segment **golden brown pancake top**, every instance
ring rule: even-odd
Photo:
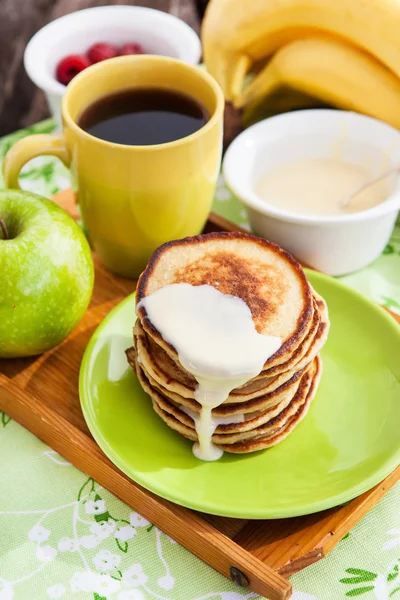
[[[223,293],[236,296],[244,300],[249,307],[257,330],[268,335],[277,335],[283,339],[282,346],[268,362],[272,366],[277,359],[297,347],[308,331],[314,310],[312,294],[307,279],[299,263],[289,254],[275,244],[248,234],[237,232],[222,232],[202,235],[166,243],[154,252],[146,269],[139,278],[137,293],[137,304],[143,298],[158,289],[172,283],[188,283],[196,286],[206,284],[211,285]],[[165,342],[147,317],[145,309],[141,307],[138,311],[138,316],[146,330],[155,338],[157,342],[174,350],[170,345]],[[282,336],[279,327],[284,331]]]

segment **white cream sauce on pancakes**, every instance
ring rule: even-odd
[[[187,283],[169,284],[139,301],[138,308],[144,308],[150,321],[166,341],[174,347],[178,354],[181,365],[194,376],[198,384],[195,393],[195,399],[202,406],[199,415],[193,418],[198,439],[193,448],[194,455],[201,460],[210,461],[219,459],[224,452],[212,443],[212,436],[221,419],[213,416],[211,411],[226,400],[232,390],[244,384],[261,372],[266,361],[280,348],[282,341],[279,337],[267,336],[257,333],[249,307],[243,300],[235,296],[223,294],[211,285],[193,286]],[[232,415],[229,422],[235,422]]]
[[[244,413],[235,413],[237,414],[222,416],[216,416],[212,415],[212,418],[215,424],[215,428],[219,426],[219,425],[244,423],[245,417]],[[194,421],[196,428],[198,422],[200,418],[200,414],[188,407],[181,405],[180,410],[190,417]]]

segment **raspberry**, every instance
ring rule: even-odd
[[[136,43],[126,43],[121,47],[119,51],[119,55],[129,55],[140,54],[144,54],[145,52],[143,48],[140,44]]]
[[[118,54],[118,48],[111,44],[103,42],[99,42],[91,46],[87,52],[87,57],[91,63],[95,63],[100,62],[107,59],[116,57]]]
[[[87,58],[83,55],[76,54],[67,56],[61,60],[58,64],[56,68],[56,77],[59,82],[66,85],[79,73],[88,67],[90,64]]]

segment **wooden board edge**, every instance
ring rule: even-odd
[[[374,487],[351,501],[341,509],[343,513],[347,513],[341,524],[336,530],[329,533],[322,545],[322,549],[324,556],[332,550],[343,538],[383,497],[400,479],[400,464],[384,479]]]
[[[220,215],[214,212],[210,212],[208,218],[208,223],[212,224],[216,229],[222,231],[235,232],[248,233],[244,229]]]
[[[305,554],[299,558],[284,565],[276,571],[287,578],[291,577],[300,571],[314,564],[322,559],[326,556],[321,548],[315,548],[315,549]]]
[[[330,530],[318,547],[308,554],[302,556],[287,563],[276,570],[286,577],[290,577],[304,568],[326,557],[343,539],[345,535],[351,531],[354,527],[383,497],[400,479],[400,465],[395,469],[381,482],[370,490],[341,507],[335,515],[340,525],[336,528]]]

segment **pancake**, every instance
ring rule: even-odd
[[[167,392],[167,395],[172,394],[176,394],[185,399],[193,400],[197,382],[187,371],[180,367],[168,356],[164,356],[164,360],[160,361],[153,360],[154,356],[150,348],[149,339],[141,327],[138,320],[134,328],[134,342],[139,360],[148,377],[152,379]],[[267,378],[264,380],[254,380],[242,387],[232,391],[227,400],[230,403],[239,403],[265,396],[264,389],[271,380]],[[286,383],[290,381],[294,383],[297,373],[293,373],[293,376],[287,379]],[[275,392],[279,386],[272,390]]]
[[[166,243],[154,252],[147,267],[139,279],[137,291],[137,302],[161,288],[174,283],[186,283],[196,286],[207,284],[211,285],[223,293],[239,297],[249,306],[256,329],[259,333],[270,336],[279,336],[282,340],[282,344],[278,351],[266,361],[264,368],[270,368],[288,360],[307,335],[312,324],[314,309],[312,292],[302,268],[292,256],[273,243],[244,233],[235,232],[231,233],[213,233]],[[139,307],[137,314],[143,328],[151,338],[177,362],[178,358],[176,351],[162,336],[148,319],[145,307]]]
[[[245,453],[252,452],[273,446],[285,439],[307,413],[312,400],[316,393],[321,373],[321,362],[319,356],[315,360],[314,368],[307,379],[296,394],[291,404],[277,417],[271,420],[270,424],[262,425],[249,432],[233,435],[213,434],[212,439],[213,443],[229,453]],[[170,427],[191,441],[197,441],[197,435],[193,428],[184,424],[172,414],[163,409],[152,397],[154,410],[165,422]]]
[[[321,317],[315,297],[313,300],[314,307],[313,318],[308,332],[303,341],[290,358],[285,362],[263,371],[259,375],[236,390],[232,390],[232,395],[247,393],[252,394],[257,393],[266,384],[255,385],[256,380],[277,375],[292,368],[306,353],[312,344],[320,322]],[[154,364],[169,377],[192,389],[197,385],[195,378],[183,368],[179,361],[178,357],[173,357],[157,344],[154,339],[143,330],[139,322],[136,328],[136,333],[143,335],[145,339],[145,343],[149,356],[148,360]]]
[[[204,460],[217,460],[224,450],[237,454],[252,452],[270,447],[285,439],[304,417],[316,392],[321,373],[320,351],[327,338],[329,330],[329,317],[326,303],[311,287],[300,265],[286,252],[273,243],[242,233],[212,233],[167,243],[155,251],[138,282],[136,301],[137,320],[133,330],[134,346],[126,351],[127,359],[149,397],[154,410],[169,427],[193,442],[201,441],[192,448],[195,455]],[[259,356],[256,368],[249,369],[248,373],[259,373],[247,380],[235,376],[256,352],[259,337],[255,334],[247,309],[244,314],[254,339],[250,342],[238,337],[243,323],[231,308],[238,304],[225,295],[241,298],[250,310],[256,331],[261,335],[279,337],[282,342],[278,350],[260,367],[267,354]],[[182,366],[177,350],[162,333],[180,348],[182,362],[191,370],[199,355],[208,368],[199,381]],[[146,298],[164,287],[182,283],[195,286],[164,290],[165,294],[141,303]],[[226,297],[208,289],[195,290],[196,286],[212,286]],[[207,403],[212,407],[215,429],[210,437],[213,425]],[[242,384],[229,392],[230,381]],[[160,327],[160,332],[150,320],[149,314]],[[206,299],[221,298],[214,305]],[[203,311],[207,320],[200,327]],[[178,294],[183,290],[190,291],[189,295]],[[158,307],[153,318],[152,307]],[[270,344],[270,340],[262,340],[262,344]]]
[[[314,297],[314,312],[312,324],[306,336],[300,346],[297,348],[289,359],[283,363],[276,365],[261,372],[260,376],[265,377],[272,377],[289,370],[302,359],[308,351],[313,343],[316,334],[321,320],[321,314],[318,308],[317,301]]]
[[[271,392],[278,388],[291,378],[296,373],[304,368],[311,363],[321,350],[326,342],[329,332],[330,325],[327,304],[321,299],[320,303],[322,308],[321,315],[321,320],[312,344],[304,356],[289,370],[271,379],[270,383],[265,386],[265,391]]]
[[[312,382],[304,403],[292,417],[288,421],[284,427],[271,436],[266,436],[234,444],[228,445],[220,444],[220,448],[226,452],[239,454],[250,453],[266,449],[276,445],[284,440],[303,419],[307,414],[310,407],[311,403],[315,396],[317,391],[322,371],[322,365],[318,356],[319,365],[317,373]]]
[[[197,384],[195,377],[188,372],[166,353],[164,349],[157,345],[155,341],[145,332],[138,318],[133,329],[134,337],[134,345],[138,354],[140,361],[144,364],[146,369],[157,382],[169,389],[186,397],[193,397],[194,390]]]
[[[310,369],[304,373],[292,395],[274,407],[263,411],[258,411],[247,414],[245,420],[241,422],[219,424],[212,438],[214,443],[234,443],[265,434],[274,430],[282,428],[286,422],[293,416],[304,402],[313,378],[317,373],[317,359]],[[182,410],[182,406],[170,401],[155,388],[151,386],[140,366],[136,363],[136,372],[142,386],[152,399],[153,406],[172,416],[182,424],[192,429],[195,436],[195,425],[191,414],[195,415],[195,411],[189,415]]]
[[[310,364],[326,342],[329,330],[329,315],[325,301],[314,291],[319,314],[319,325],[310,345],[305,347],[306,353],[299,352],[294,360],[288,360],[287,365],[292,368],[272,377],[266,376],[262,373],[249,382],[231,392],[228,401],[232,403],[246,401],[273,393],[289,381]],[[194,377],[180,366],[144,332],[138,319],[134,328],[135,343],[139,358],[149,376],[168,391],[192,400],[197,383]]]
[[[270,394],[265,394],[250,400],[240,402],[225,402],[213,410],[213,414],[218,417],[225,417],[240,414],[246,415],[250,413],[258,412],[273,408],[279,405],[283,408],[293,397],[299,385],[302,376],[306,369],[306,367],[293,376],[290,380]],[[182,406],[190,410],[198,412],[202,406],[195,400],[190,398],[186,398],[165,388],[149,375],[143,363],[138,363],[141,369],[150,386],[156,390],[174,404]],[[136,372],[135,360],[136,360],[134,348],[130,348],[126,352],[129,363]]]

